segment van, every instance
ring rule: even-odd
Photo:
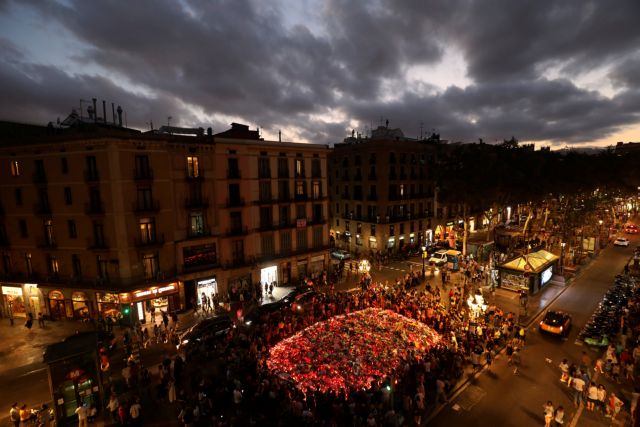
[[[448,267],[456,271],[459,269],[459,258],[462,253],[460,251],[449,249],[451,250],[440,250],[434,253],[428,261],[430,264],[434,264],[439,267],[441,266],[448,265]]]
[[[447,262],[447,250],[439,250],[434,253],[431,256],[428,260],[429,264],[434,264],[439,267],[445,265]]]

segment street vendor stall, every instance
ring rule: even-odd
[[[541,250],[517,257],[498,266],[499,276],[499,286],[502,288],[515,291],[524,291],[530,294],[535,294],[550,280],[553,274],[554,268],[558,261],[559,257],[545,250]]]

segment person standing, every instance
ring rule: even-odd
[[[141,426],[141,410],[140,397],[136,397],[134,402],[131,406],[129,411],[130,413],[131,421],[131,425],[135,427],[136,426]]]
[[[78,407],[75,411],[78,417],[78,427],[87,427],[88,425],[88,410],[87,405],[88,404],[84,403],[82,405]]]
[[[555,425],[559,427],[561,427],[564,423],[564,410],[563,406],[558,406],[558,407],[555,412],[555,418],[554,416]]]
[[[595,407],[598,402],[598,389],[595,383],[594,382],[590,382],[590,384],[587,390],[587,410],[590,411],[594,411]]]
[[[577,375],[572,380],[572,385],[574,389],[574,404],[577,409],[584,401],[584,396],[583,396],[586,383],[582,378],[580,371],[577,371]]]
[[[545,421],[545,427],[551,427],[551,422],[553,421],[554,417],[554,408],[552,402],[553,401],[547,401],[543,406],[544,417]]]
[[[20,410],[19,410],[17,402],[16,401],[11,407],[9,415],[10,422],[13,423],[14,427],[19,427],[20,421]]]

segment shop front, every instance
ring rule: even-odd
[[[98,315],[105,319],[107,318],[118,319],[121,315],[120,303],[118,294],[114,293],[102,292],[96,292],[96,299],[97,303]]]
[[[178,281],[136,290],[130,293],[121,293],[119,296],[120,303],[125,305],[129,304],[133,306],[131,321],[139,320],[142,323],[157,321],[159,317],[161,321],[161,312],[170,313],[181,309],[180,300],[180,285]]]
[[[309,266],[311,277],[315,278],[321,275],[325,268],[325,259],[324,255],[317,255],[319,256],[314,256],[310,258],[310,262]]]
[[[299,281],[302,281],[308,274],[308,264],[307,259],[298,259],[296,264],[297,268],[297,276]]]
[[[24,295],[29,309],[36,319],[39,313],[45,315],[46,311],[41,303],[40,291],[37,284],[29,283],[24,283]]]
[[[89,319],[91,317],[91,304],[85,292],[76,291],[72,293],[73,318],[81,320],[85,319]]]
[[[280,280],[278,284],[282,286],[290,286],[291,282],[292,274],[292,269],[291,262],[287,261],[285,261],[281,263],[279,268],[280,272]]]
[[[20,286],[2,285],[2,295],[3,311],[6,315],[6,317],[13,318],[17,317],[24,318],[27,316],[27,309],[22,289]]]
[[[524,291],[530,294],[534,294],[541,290],[551,279],[553,275],[554,268],[558,261],[559,257],[545,250],[539,250],[539,251],[520,256],[503,264],[498,267],[500,273],[499,286],[505,289],[516,291]]]
[[[66,318],[67,316],[66,304],[65,300],[64,295],[61,290],[53,290],[48,292],[48,296],[47,296],[49,307],[50,318],[53,320],[61,320]]]
[[[205,297],[209,301],[209,305],[213,308],[213,300],[214,296],[218,294],[218,284],[214,275],[214,277],[204,279],[200,279],[196,281],[196,288],[197,300],[198,306],[203,306]]]
[[[260,283],[263,288],[265,284],[278,283],[278,273],[276,264],[268,267],[261,268],[260,273]]]

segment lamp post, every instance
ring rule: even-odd
[[[598,238],[597,240],[598,248],[600,248],[603,246],[600,244],[601,238],[601,228],[604,220],[600,219],[598,221],[599,226],[598,229]]]
[[[564,259],[564,249],[566,244],[565,242],[561,242],[561,248],[560,267],[560,271],[561,275],[563,273]]]
[[[423,280],[426,276],[425,266],[426,250],[426,246],[423,245],[421,248],[422,250],[422,274]]]

